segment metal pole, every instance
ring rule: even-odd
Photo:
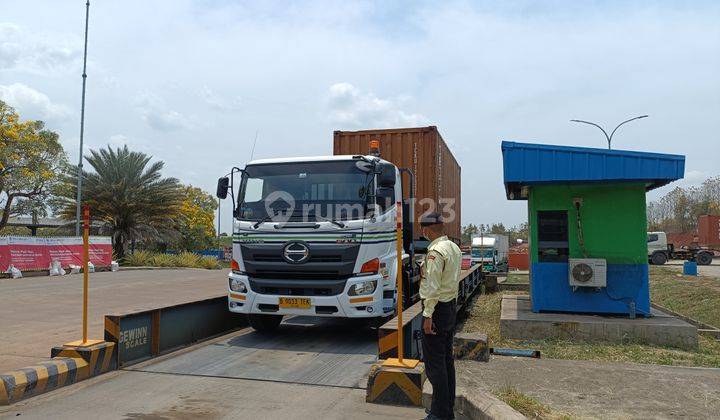
[[[87,76],[86,72],[87,54],[89,11],[90,1],[86,0],[86,7],[85,36],[84,45],[84,52],[82,80],[81,120],[80,127],[80,142],[78,163],[77,186],[76,220],[76,236],[80,235],[81,204],[82,196],[82,172],[84,129],[85,98],[86,90],[86,80]]]
[[[615,133],[619,127],[627,123],[638,119],[647,118],[649,115],[640,115],[642,116],[635,117],[622,122],[616,126],[609,136],[606,131],[599,125],[595,123],[589,121],[573,119],[569,121],[573,122],[582,123],[595,126],[601,130],[605,136],[608,143],[608,149],[611,150],[611,144],[612,138]]]
[[[403,336],[403,295],[402,272],[402,253],[403,249],[402,238],[402,206],[401,202],[396,202],[397,224],[397,234],[396,232],[397,242],[396,248],[397,256],[397,273],[396,277],[397,281],[397,315],[398,321],[397,325],[398,349],[398,361],[401,365],[403,362],[404,350],[403,345],[404,341]]]
[[[83,339],[82,343],[86,344],[87,342],[88,305],[88,279],[89,275],[88,271],[89,251],[89,208],[86,204],[83,209],[83,315]]]

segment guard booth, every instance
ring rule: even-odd
[[[530,297],[533,312],[559,312],[636,315],[650,316],[647,245],[646,192],[682,178],[684,173],[684,156],[641,152],[507,142],[502,142],[504,181],[507,198],[511,200],[528,200],[530,259]]]

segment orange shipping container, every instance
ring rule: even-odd
[[[461,168],[435,126],[428,127],[387,129],[354,131],[334,131],[333,151],[334,155],[351,155],[368,154],[370,140],[380,140],[380,156],[401,168],[411,169],[415,175],[415,219],[416,223],[422,214],[428,211],[437,211],[452,220],[445,225],[445,235],[459,243],[461,235]],[[409,181],[405,175],[403,181],[404,198],[409,198]],[[420,237],[420,226],[415,223],[415,238]]]
[[[698,219],[698,231],[699,241],[701,245],[713,247],[720,247],[720,216],[712,215],[701,215]]]

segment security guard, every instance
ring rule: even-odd
[[[452,346],[456,321],[456,299],[458,295],[458,279],[461,263],[461,252],[458,246],[443,234],[443,219],[439,213],[430,213],[422,218],[420,222],[424,236],[431,240],[422,269],[420,296],[423,301],[423,321],[422,346],[427,376],[433,388],[432,404],[427,419],[454,419],[455,383],[455,372]]]

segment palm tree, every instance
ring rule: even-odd
[[[127,146],[115,149],[109,146],[105,149],[93,150],[85,158],[95,172],[83,171],[83,204],[89,205],[93,223],[102,222],[103,230],[111,233],[114,252],[117,258],[123,258],[127,244],[139,240],[155,240],[166,239],[176,234],[173,227],[178,216],[181,202],[181,191],[179,181],[174,178],[164,178],[160,174],[165,162],[159,161],[149,163],[152,157],[140,152],[130,151]],[[68,176],[61,195],[65,198],[61,213],[65,217],[72,220],[75,216],[76,178],[77,168],[73,167]]]

